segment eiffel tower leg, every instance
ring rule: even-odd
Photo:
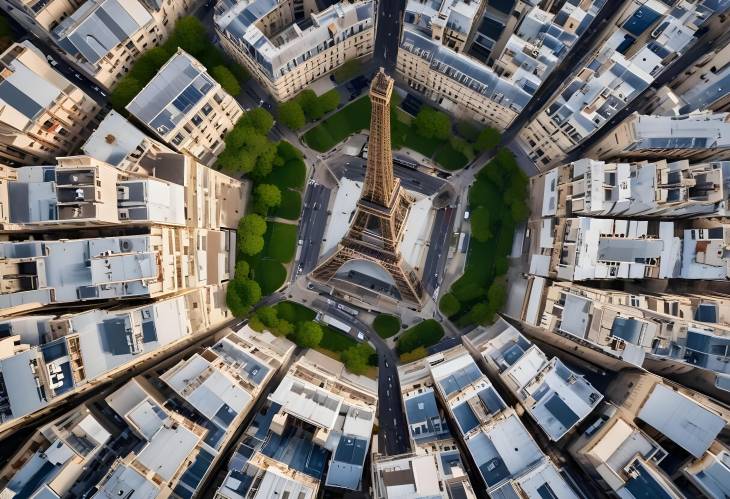
[[[394,280],[396,287],[400,293],[402,298],[417,304],[421,303],[422,288],[420,282],[412,272],[408,273],[404,268],[399,265],[386,265],[385,268]]]
[[[340,246],[336,252],[319,265],[312,273],[312,276],[317,280],[324,282],[326,282],[333,278],[336,273],[344,264],[353,259],[353,253],[346,248]]]

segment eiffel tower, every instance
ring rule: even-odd
[[[321,281],[329,281],[344,264],[353,260],[365,260],[379,265],[390,274],[402,299],[418,304],[421,304],[422,286],[416,274],[401,257],[399,246],[413,199],[402,189],[399,179],[394,178],[391,145],[390,120],[390,101],[393,89],[393,80],[381,68],[372,81],[369,94],[372,106],[366,175],[364,185],[349,232],[339,244],[335,252],[314,270],[313,277]]]

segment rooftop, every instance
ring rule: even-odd
[[[128,112],[166,140],[192,109],[216,87],[217,83],[208,75],[204,66],[187,53],[179,49],[177,53],[173,55],[150,81],[125,108]]]
[[[60,47],[73,56],[80,56],[91,64],[96,64],[108,54],[113,48],[131,38],[140,30],[152,21],[152,17],[145,7],[137,0],[88,0],[72,14],[60,23],[53,31],[53,36]]]

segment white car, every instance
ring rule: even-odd
[[[359,331],[357,334],[357,338],[360,340],[364,340],[365,338],[365,337],[363,333]]]
[[[51,65],[55,67],[58,64],[52,56],[48,55],[46,55],[46,58]]]

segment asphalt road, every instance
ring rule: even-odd
[[[405,0],[379,0],[377,3],[376,20],[376,28],[374,50],[374,61],[384,68],[387,74],[393,75],[395,71],[396,61],[402,26],[402,22],[405,5]]]
[[[394,164],[394,175],[401,180],[401,184],[405,189],[429,196],[435,194],[443,187],[446,182],[442,179],[422,172],[418,170]],[[357,181],[361,181],[365,179],[366,160],[358,157],[346,156],[344,155],[328,162],[333,173],[337,178],[346,178]]]
[[[456,212],[456,208],[450,206],[436,211],[429,249],[424,266],[423,275],[423,284],[427,293],[433,294],[440,283],[439,277],[444,268],[448,254],[449,240],[452,233]],[[453,203],[458,205],[458,200]]]
[[[292,281],[297,275],[311,272],[317,264],[319,252],[326,228],[327,216],[327,211],[331,190],[320,184],[308,184],[304,199],[304,206],[298,232],[298,240],[302,240],[301,252],[292,274]],[[297,270],[301,265],[301,273]]]

